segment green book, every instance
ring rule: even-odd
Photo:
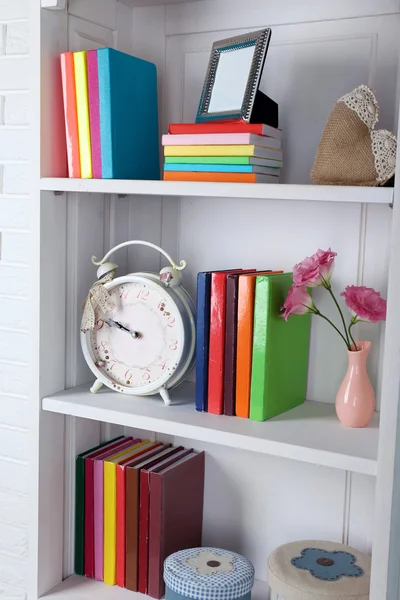
[[[75,573],[79,575],[85,575],[84,568],[84,556],[85,534],[85,458],[103,448],[116,442],[125,436],[118,436],[112,440],[105,442],[82,453],[76,457],[75,488]]]
[[[283,162],[271,159],[256,158],[247,156],[242,157],[240,156],[182,156],[178,157],[172,156],[164,156],[165,164],[214,164],[243,165],[254,165],[272,167],[277,169],[282,167]]]
[[[292,273],[281,274],[257,276],[256,281],[254,315],[253,346],[250,404],[250,419],[257,421],[264,421],[301,404],[305,400],[307,384],[311,315],[294,315],[286,322],[279,314],[292,283]]]

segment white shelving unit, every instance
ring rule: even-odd
[[[371,600],[398,600],[400,554],[398,405],[400,384],[400,320],[396,314],[400,295],[400,188],[310,186],[309,174],[322,128],[335,99],[363,82],[375,88],[381,108],[379,127],[397,129],[400,8],[397,0],[341,0],[335,3],[259,0],[68,0],[31,1],[32,110],[32,290],[31,354],[33,367],[29,386],[35,399],[32,403],[30,584],[29,600],[42,597],[78,600],[94,596],[110,600],[135,600],[135,594],[73,575],[74,527],[74,464],[76,454],[119,433],[132,433],[207,451],[203,542],[242,552],[255,564],[257,580],[252,600],[267,600],[266,563],[269,552],[283,542],[300,539],[328,539],[344,542],[372,554]],[[164,247],[174,258],[188,261],[183,284],[194,295],[197,271],[232,267],[281,268],[286,270],[319,247],[330,247],[338,253],[334,281],[336,293],[351,283],[379,288],[388,298],[387,327],[358,325],[357,336],[373,342],[368,371],[377,394],[377,413],[367,429],[353,430],[342,427],[335,416],[334,398],[346,366],[346,351],[321,320],[312,321],[307,403],[264,423],[195,412],[193,380],[184,383],[173,394],[173,405],[166,408],[158,398],[127,398],[104,390],[93,396],[88,390],[92,376],[81,355],[79,340],[80,309],[95,276],[91,255],[103,256],[110,247],[129,239],[145,239]],[[273,33],[261,89],[279,102],[285,160],[282,185],[263,185],[149,181],[79,180],[66,178],[65,141],[58,53],[110,46],[153,61],[158,67],[161,129],[164,134],[169,122],[193,121],[212,42],[221,38],[271,25]],[[138,270],[159,271],[159,256],[138,247],[120,252],[115,258],[121,274]],[[332,306],[316,289],[313,300],[333,318]]]

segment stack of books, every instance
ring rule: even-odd
[[[61,68],[63,92],[68,166],[68,173],[70,178],[123,179],[160,179],[159,161],[157,85],[156,68],[154,64],[109,48],[84,52],[69,52],[61,54]]]
[[[245,271],[240,269],[231,271],[202,272],[198,274],[197,285],[196,394],[196,410],[241,417],[259,421],[264,421],[303,403],[306,395],[310,333],[310,315],[294,316],[287,322],[279,315],[292,283],[292,273],[266,271],[258,272],[253,269]]]
[[[188,124],[170,124],[168,135],[163,135],[162,142],[164,149],[164,180],[183,181],[239,182],[248,183],[279,183],[280,170],[283,165],[281,145],[282,131],[267,125],[242,122],[223,122]]]
[[[203,511],[204,479],[204,453],[165,444],[121,436],[80,454],[76,459],[75,573],[145,594],[158,599],[164,595],[163,563],[169,554],[187,548],[201,546]]]

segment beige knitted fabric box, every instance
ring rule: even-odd
[[[281,546],[271,553],[268,562],[268,582],[273,593],[279,594],[280,600],[369,600],[371,558],[355,549],[345,545],[337,543],[320,541],[299,541]]]

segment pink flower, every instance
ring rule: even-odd
[[[316,253],[311,256],[306,258],[301,262],[295,265],[293,269],[293,281],[296,286],[316,287],[330,281],[333,272],[336,253],[329,248],[326,252],[318,248]]]
[[[305,287],[296,287],[294,284],[290,289],[287,296],[284,304],[281,308],[281,311],[285,311],[280,315],[287,321],[289,317],[294,314],[299,315],[303,315],[313,310],[314,306],[312,299]]]
[[[341,295],[345,298],[345,302],[352,314],[360,320],[367,321],[373,323],[386,319],[386,301],[381,297],[379,292],[377,292],[372,288],[368,288],[364,286],[347,286],[345,290]]]

